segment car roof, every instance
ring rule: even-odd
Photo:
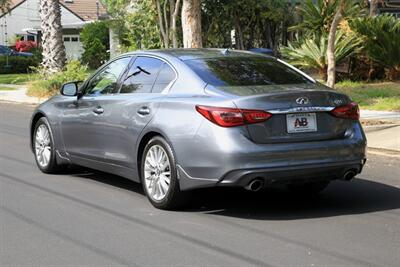
[[[273,58],[273,57],[247,51],[226,49],[212,48],[200,48],[196,49],[188,48],[181,48],[177,49],[161,49],[153,50],[133,51],[126,54],[143,54],[159,56],[168,56],[177,58],[183,61],[188,60],[209,58],[226,57],[232,56],[237,57],[243,56],[245,57],[252,56],[269,57]]]

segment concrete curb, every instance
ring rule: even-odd
[[[363,126],[365,133],[368,133],[376,131],[383,130],[399,126],[400,124],[396,123],[391,123],[389,124],[375,125],[367,126]]]
[[[392,150],[387,149],[379,148],[368,147],[367,150],[367,154],[369,154],[385,156],[393,158],[399,158],[400,160],[400,151]]]

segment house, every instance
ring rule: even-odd
[[[399,19],[400,19],[400,0],[383,0],[385,1],[380,1],[378,4],[378,12],[381,14],[387,13],[392,15]]]
[[[106,16],[106,10],[99,0],[60,0],[61,12],[61,22],[63,29],[63,39],[66,50],[67,58],[79,58],[83,52],[82,45],[79,34],[84,25],[92,22]],[[11,7],[9,12],[0,14],[0,45],[13,45],[10,41],[16,38],[38,42],[40,38],[41,34],[39,11],[39,0],[11,0]]]

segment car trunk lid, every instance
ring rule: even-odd
[[[241,87],[217,89],[237,95],[233,101],[236,106],[241,109],[249,109],[264,110],[274,115],[265,122],[255,124],[251,124],[246,126],[253,141],[257,143],[302,142],[344,138],[346,131],[351,125],[353,121],[347,119],[337,118],[331,115],[330,111],[336,107],[350,103],[350,99],[345,95],[326,89],[326,87],[315,85],[306,85],[304,86],[261,86],[249,88],[241,88]]]

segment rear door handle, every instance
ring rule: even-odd
[[[92,111],[97,114],[101,114],[104,113],[104,109],[103,108],[99,106],[100,107],[97,107]]]
[[[143,115],[149,115],[150,113],[150,109],[148,107],[144,106],[145,107],[141,107],[137,112],[138,114]]]

